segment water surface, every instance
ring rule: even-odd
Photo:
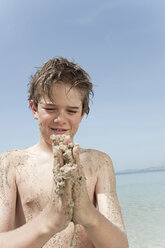
[[[165,171],[157,171],[155,172],[147,172],[131,174],[126,174],[116,175],[118,196],[126,228],[130,246],[130,248],[165,248]]]

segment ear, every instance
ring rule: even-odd
[[[36,120],[38,120],[38,112],[33,100],[31,100],[30,103],[30,105],[33,115]]]

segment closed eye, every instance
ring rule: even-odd
[[[50,111],[56,111],[56,109],[54,108],[44,108],[45,110]]]
[[[66,110],[70,113],[77,113],[77,111],[71,110]]]

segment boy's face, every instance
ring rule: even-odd
[[[34,106],[33,101],[31,101],[31,106],[35,119],[37,119],[39,123],[41,139],[46,143],[51,144],[50,135],[53,134],[57,135],[62,134],[70,135],[72,140],[74,136],[78,129],[80,123],[85,113],[82,114],[82,97],[80,92],[75,88],[70,89],[70,85],[62,83],[63,84],[57,84],[53,86],[52,91],[52,101],[47,97],[41,98],[37,110]]]

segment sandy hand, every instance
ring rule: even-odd
[[[65,213],[67,218],[71,220],[72,220],[74,203],[72,198],[72,194],[74,181],[74,176],[76,169],[77,164],[76,166],[75,160],[72,153],[73,147],[73,143],[69,143],[69,139],[67,136],[61,135],[57,135],[57,136],[53,134],[50,138],[51,138],[52,142],[54,159],[53,173],[54,183],[54,188],[55,194],[58,198],[62,200],[62,204],[65,209]]]
[[[69,143],[69,137],[67,141],[67,136],[63,135],[51,135],[52,145],[53,143],[54,165],[53,172],[54,176],[55,192],[60,199],[65,198],[65,202],[68,198],[69,202],[67,204],[63,204],[71,220],[76,224],[83,224],[84,220],[86,220],[88,206],[91,204],[89,198],[87,191],[86,184],[86,179],[83,172],[83,169],[80,162],[79,153],[79,145],[71,143]]]
[[[83,172],[83,168],[80,161],[79,154],[79,145],[74,145],[73,151],[73,155],[77,166],[76,170],[76,174],[74,180],[73,195],[72,193],[74,204],[73,221],[75,224],[79,224],[83,225],[87,222],[86,221],[88,214],[89,206],[90,208],[91,204],[88,194],[86,184],[86,180],[85,176]]]

